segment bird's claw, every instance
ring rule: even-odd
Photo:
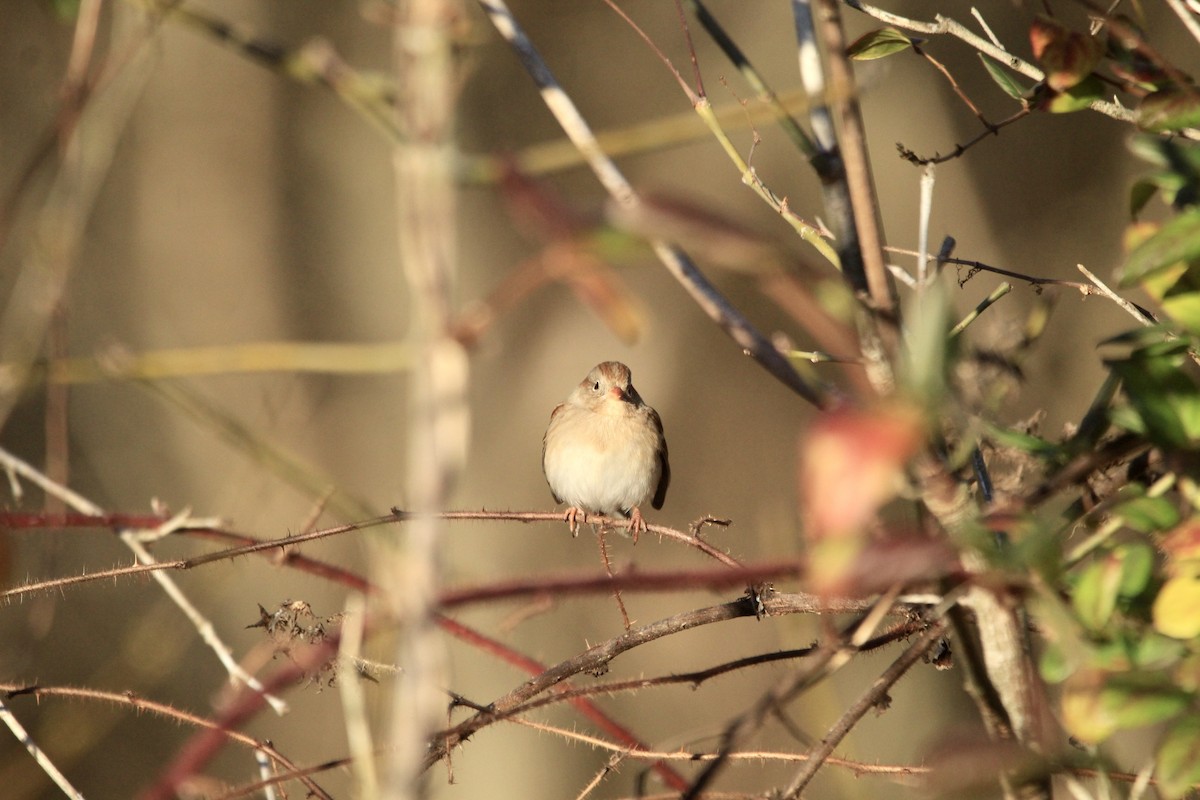
[[[586,521],[586,512],[579,508],[572,506],[565,511],[563,519],[568,523],[573,538],[578,536],[578,525],[580,521]]]
[[[638,542],[640,532],[649,530],[639,508],[634,507],[631,512],[629,529],[632,535],[634,545]]]

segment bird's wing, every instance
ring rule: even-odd
[[[660,479],[652,500],[652,506],[656,509],[662,509],[671,477],[667,445],[660,416],[655,410],[650,408],[650,416],[658,432],[659,448],[657,454],[661,469]]]
[[[543,464],[543,472],[545,476],[546,471],[545,464],[547,436],[550,428],[553,424],[555,419],[565,407],[565,403],[561,403],[554,408],[550,416],[550,423],[543,438],[542,458]],[[551,492],[556,502],[562,502],[562,500],[554,491],[551,487]]]

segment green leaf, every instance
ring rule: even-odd
[[[1122,561],[1122,573],[1120,586],[1118,592],[1122,598],[1135,598],[1145,590],[1153,576],[1155,559],[1154,551],[1150,546],[1140,542],[1120,545],[1116,550],[1118,556]]]
[[[1110,620],[1115,609],[1122,580],[1122,565],[1118,558],[1110,555],[1087,565],[1080,575],[1071,597],[1072,605],[1082,623],[1093,632],[1101,632]]]
[[[1068,659],[1062,647],[1056,644],[1050,643],[1044,647],[1039,660],[1039,673],[1046,682],[1054,684],[1060,683],[1070,676],[1076,666],[1071,659]]]
[[[1163,194],[1166,202],[1177,208],[1195,205],[1200,201],[1200,148],[1193,144],[1168,139],[1161,136],[1141,134],[1131,139],[1130,150],[1159,169],[1145,177],[1141,180],[1157,187]]]
[[[907,318],[913,320],[903,355],[902,382],[911,395],[918,398],[925,407],[933,407],[946,392],[946,372],[955,341],[946,335],[950,327],[950,304],[944,282],[939,281],[933,283],[924,293],[916,296],[913,301],[913,314]]]
[[[1000,445],[1032,454],[1048,456],[1057,454],[1062,449],[1059,445],[1043,438],[1029,433],[1002,427],[995,425],[987,424],[987,436]]]
[[[1008,95],[1014,99],[1021,100],[1028,90],[997,62],[980,52],[979,57],[994,82]]]
[[[1187,261],[1200,257],[1200,209],[1189,208],[1168,221],[1154,234],[1133,249],[1127,258],[1121,274],[1119,286],[1128,287],[1156,272],[1182,261]]]
[[[1190,333],[1200,333],[1200,292],[1191,292],[1182,294],[1173,294],[1163,300],[1163,309],[1169,317]]]
[[[1130,650],[1133,663],[1139,668],[1157,670],[1176,669],[1187,654],[1187,650],[1183,642],[1145,630],[1139,630],[1128,634],[1132,640]],[[1194,692],[1195,688],[1180,676],[1178,671],[1174,671],[1176,685],[1185,691]]]
[[[1190,86],[1187,90],[1172,88],[1150,94],[1142,100],[1136,112],[1135,121],[1141,129],[1155,133],[1176,132],[1183,129],[1200,125],[1200,98]]]
[[[1180,523],[1180,515],[1174,504],[1164,497],[1140,497],[1126,503],[1120,504],[1118,512],[1128,526],[1144,533],[1167,531]]]
[[[1187,350],[1187,343],[1180,341],[1151,345],[1134,352],[1129,358],[1107,362],[1115,374],[1122,379],[1124,391],[1152,439],[1177,448],[1194,449],[1200,442],[1200,389],[1182,367]]]
[[[1170,329],[1162,325],[1151,325],[1134,328],[1100,341],[1101,346],[1116,345],[1122,345],[1134,348],[1143,348],[1159,345],[1163,343],[1172,343],[1177,344],[1178,340]]]
[[[1135,182],[1130,191],[1130,201],[1129,208],[1131,217],[1136,218],[1146,205],[1158,191],[1159,187],[1155,182],[1147,179],[1142,179]]]
[[[1118,731],[1150,725],[1170,719],[1186,711],[1192,699],[1190,694],[1175,687],[1166,676],[1149,673],[1113,674],[1092,669],[1078,671],[1065,682],[1062,700],[1063,721],[1068,731],[1082,741],[1089,743],[1102,742]]]
[[[1176,721],[1170,728],[1160,743],[1156,755],[1156,767],[1155,774],[1158,780],[1158,788],[1168,800],[1183,797],[1195,783],[1200,782],[1200,717],[1188,716]]]
[[[1130,138],[1128,145],[1129,149],[1137,156],[1153,165],[1160,167],[1167,167],[1170,161],[1164,147],[1164,141],[1161,137],[1139,134]]]
[[[1044,106],[1045,110],[1056,114],[1077,112],[1089,108],[1092,103],[1102,98],[1105,92],[1104,84],[1094,75],[1088,75],[1086,78],[1053,96]]]
[[[1133,408],[1127,405],[1119,405],[1111,408],[1109,412],[1109,418],[1112,424],[1131,433],[1142,435],[1147,434],[1147,428],[1143,420]]]
[[[892,27],[886,27],[866,33],[847,47],[847,54],[852,60],[864,61],[880,59],[911,48],[913,44],[911,39]]]

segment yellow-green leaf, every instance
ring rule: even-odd
[[[1200,98],[1193,87],[1185,89],[1172,88],[1150,94],[1141,101],[1136,113],[1136,122],[1141,129],[1156,133],[1173,132],[1200,125]]]
[[[1165,269],[1180,262],[1200,257],[1200,209],[1189,208],[1165,223],[1158,231],[1134,247],[1129,254],[1121,274],[1120,285],[1125,288],[1160,270]]]
[[[1088,75],[1077,83],[1055,94],[1043,107],[1051,113],[1071,113],[1087,109],[1104,95],[1105,89],[1104,85],[1095,75]]]
[[[1173,685],[1165,676],[1143,673],[1116,674],[1090,669],[1077,672],[1065,681],[1062,699],[1063,720],[1068,732],[1086,743],[1100,743],[1118,731],[1159,723],[1178,715],[1188,708],[1192,696]]]
[[[869,32],[856,40],[847,47],[847,55],[854,60],[865,61],[883,58],[912,47],[912,41],[906,36],[894,28],[886,27]]]
[[[1100,631],[1106,626],[1115,609],[1122,580],[1122,564],[1120,559],[1113,554],[1086,565],[1074,589],[1071,600],[1076,613],[1085,626],[1093,631]]]
[[[1010,75],[998,62],[980,52],[979,57],[993,81],[1008,95],[1014,99],[1020,100],[1029,90]]]
[[[1169,729],[1158,747],[1155,775],[1158,780],[1158,789],[1169,800],[1183,797],[1193,785],[1200,782],[1200,717],[1189,716],[1176,721]]]
[[[1190,574],[1184,574],[1169,579],[1159,592],[1153,605],[1153,622],[1155,629],[1164,634],[1179,639],[1190,639],[1200,636],[1200,578]]]

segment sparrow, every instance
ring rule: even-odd
[[[635,544],[640,531],[648,529],[639,507],[649,499],[654,509],[662,508],[670,479],[668,453],[660,416],[644,402],[632,384],[630,368],[620,362],[609,361],[598,364],[553,412],[543,441],[543,472],[556,502],[569,504],[564,517],[575,535],[580,516],[589,513],[628,517]]]

